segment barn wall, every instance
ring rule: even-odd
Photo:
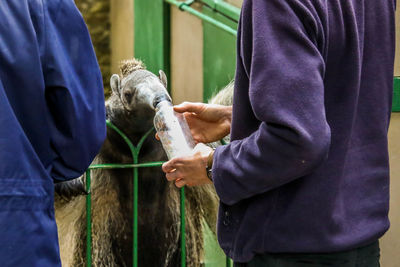
[[[171,7],[171,85],[172,83],[171,91],[174,103],[180,103],[184,101],[201,102],[203,98],[203,25],[201,20],[185,12],[180,11],[177,7]]]
[[[391,186],[390,190],[391,194],[389,215],[391,222],[391,227],[389,230],[381,240],[382,267],[398,267],[400,263],[400,239],[399,241],[400,233],[400,179],[400,113],[393,113],[389,133],[389,150],[390,154],[391,176]]]

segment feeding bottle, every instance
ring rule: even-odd
[[[190,155],[195,145],[195,143],[185,118],[182,113],[174,112],[172,102],[168,100],[164,100],[155,105],[156,113],[154,119],[154,125],[164,149],[167,155],[168,159]]]

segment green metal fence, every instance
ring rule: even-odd
[[[154,130],[154,128],[150,129],[140,140],[136,146],[134,145],[124,133],[109,121],[106,121],[107,125],[109,129],[116,131],[128,146],[131,152],[133,163],[131,164],[99,164],[91,165],[86,172],[86,188],[87,192],[86,201],[86,219],[87,223],[86,248],[86,264],[88,267],[92,266],[92,229],[91,196],[91,170],[96,169],[108,169],[129,168],[133,169],[133,252],[133,266],[138,267],[138,215],[138,192],[139,194],[138,181],[139,177],[138,168],[149,167],[154,167],[161,166],[164,162],[153,162],[139,163],[139,153],[144,142]],[[181,267],[186,267],[185,218],[185,188],[181,188],[180,195],[180,226],[181,238],[180,242],[181,254]],[[227,257],[226,264],[227,267],[232,266],[231,260]]]
[[[140,150],[145,140],[154,129],[150,129],[140,140],[138,144],[134,146],[127,136],[119,129],[109,121],[107,121],[107,126],[118,133],[128,146],[131,152],[133,163],[131,164],[103,164],[91,165],[86,172],[86,189],[88,193],[86,197],[87,230],[86,257],[87,266],[92,266],[92,242],[91,207],[91,170],[96,169],[105,169],[128,168],[133,168],[133,266],[137,267],[138,257],[138,187],[138,167],[148,167],[161,166],[163,162],[158,162],[138,163]],[[181,198],[184,198],[184,189],[181,190]],[[180,209],[184,209],[184,200],[183,204]],[[181,241],[184,243],[184,236]]]

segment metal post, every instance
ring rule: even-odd
[[[395,75],[394,79],[394,83],[393,98],[392,112],[400,112],[400,77],[396,77]]]
[[[232,261],[229,257],[226,257],[226,267],[232,267],[233,266]]]
[[[136,267],[138,266],[138,169],[136,166],[133,170],[133,266]],[[134,155],[134,164],[138,164],[138,155]]]
[[[91,267],[92,265],[92,230],[91,209],[91,172],[89,168],[86,172],[86,189],[87,193],[86,200],[86,219],[87,223],[86,242],[86,265],[87,267]]]

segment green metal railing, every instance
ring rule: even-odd
[[[139,176],[138,172],[138,168],[145,167],[156,167],[160,166],[164,163],[159,161],[153,162],[139,163],[139,153],[144,142],[154,130],[154,128],[150,129],[140,140],[136,146],[134,146],[127,136],[111,122],[107,120],[106,123],[109,128],[117,132],[126,143],[130,149],[133,160],[133,164],[95,164],[90,166],[86,172],[86,189],[87,193],[86,200],[86,222],[87,226],[86,241],[86,267],[92,267],[92,220],[91,205],[92,207],[91,198],[91,170],[98,169],[120,169],[133,168],[133,266],[138,267],[138,180]],[[185,188],[180,188],[180,218],[181,228],[180,226],[181,236],[180,244],[181,250],[181,267],[186,267],[186,258],[185,213]],[[231,266],[231,260],[227,257],[227,267]]]
[[[128,168],[133,168],[133,266],[138,266],[138,168],[143,167],[150,167],[161,166],[164,162],[148,162],[139,164],[139,156],[140,150],[145,140],[154,129],[150,129],[140,140],[136,147],[135,147],[125,134],[109,121],[107,121],[107,126],[118,133],[123,139],[130,149],[133,160],[133,164],[101,164],[91,165],[86,172],[86,189],[88,193],[86,197],[87,226],[86,255],[87,266],[92,266],[92,236],[91,213],[91,170],[96,169],[105,169]],[[181,203],[184,202],[184,191],[182,188],[181,193]],[[183,249],[185,248],[184,237],[181,240]],[[186,253],[182,253],[184,257]],[[184,234],[180,235],[184,236]]]
[[[196,1],[190,0],[182,2],[183,1],[169,0],[164,0],[165,2],[178,7],[180,10],[185,11],[221,29],[235,36],[237,36],[237,31],[226,25],[226,24],[222,23],[215,19],[202,13],[191,7],[189,6]],[[215,7],[220,7],[221,9],[222,5],[217,5],[216,3],[220,2],[218,1],[214,3]],[[221,10],[215,8],[215,10]]]

